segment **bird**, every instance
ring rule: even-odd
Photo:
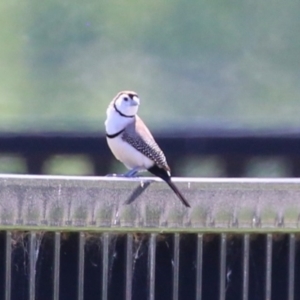
[[[108,107],[106,113],[107,116],[105,121],[106,139],[109,147],[116,159],[122,162],[130,171],[121,175],[127,177],[133,177],[142,171],[147,171],[160,178],[166,182],[186,208],[191,206],[186,199],[178,189],[171,179],[171,170],[167,162],[165,155],[156,142],[151,133],[141,118],[137,115],[140,104],[140,99],[137,93],[133,91],[121,91],[113,98]]]

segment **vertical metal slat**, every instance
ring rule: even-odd
[[[219,300],[225,300],[226,288],[226,234],[221,234],[220,256],[220,275],[219,296]]]
[[[127,234],[126,253],[126,295],[125,299],[127,300],[131,300],[132,296],[132,286],[133,266],[133,235],[131,234]]]
[[[196,300],[201,300],[202,298],[202,278],[203,260],[203,236],[202,234],[198,234],[197,239],[197,253],[196,272]]]
[[[78,300],[83,300],[84,294],[84,256],[85,236],[83,232],[80,232],[79,235],[79,255],[78,260],[79,258],[78,267]]]
[[[294,300],[294,294],[295,274],[295,234],[290,234],[289,237],[289,253],[288,272],[288,300]]]
[[[149,300],[155,300],[155,277],[156,257],[156,234],[154,233],[152,233],[150,237],[149,252],[148,272],[149,284]]]
[[[6,261],[5,262],[5,300],[11,300],[11,262],[12,248],[11,243],[12,239],[12,235],[10,231],[7,231],[6,234],[6,240],[5,257]]]
[[[53,300],[59,300],[59,284],[60,276],[59,278],[60,272],[60,258],[61,234],[60,232],[55,232],[54,237],[54,261],[53,280]]]
[[[179,264],[180,246],[180,235],[179,233],[175,233],[174,236],[174,246],[173,269],[173,300],[178,300],[179,294]]]
[[[266,243],[266,275],[265,273],[266,278],[265,295],[265,300],[271,300],[271,284],[272,266],[272,234],[267,234]]]
[[[101,300],[107,300],[108,294],[108,279],[109,259],[109,234],[107,233],[103,233],[102,240],[102,287]]]
[[[37,258],[36,247],[37,240],[36,239],[36,233],[34,232],[30,232],[29,239],[29,300],[35,300],[35,284],[36,266],[36,262]]]
[[[250,239],[249,234],[245,234],[243,237],[243,277],[242,296],[242,300],[248,300],[249,288],[249,264],[250,244]]]

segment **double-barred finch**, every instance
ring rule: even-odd
[[[123,176],[130,177],[134,176],[140,171],[146,170],[164,180],[170,187],[185,206],[190,207],[188,202],[171,180],[170,169],[168,165],[164,154],[155,141],[149,130],[141,119],[137,114],[140,100],[137,94],[132,91],[121,91],[112,101],[107,110],[107,118],[105,122],[107,142],[114,156],[126,166],[130,170]]]

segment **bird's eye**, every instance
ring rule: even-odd
[[[124,101],[128,101],[128,97],[124,97],[124,99],[123,97]]]

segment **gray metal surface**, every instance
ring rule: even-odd
[[[207,179],[179,178],[173,179],[192,205],[190,209],[184,208],[164,182],[156,180],[144,192],[142,186],[142,181],[150,178],[131,179],[87,177],[31,176],[1,175],[0,180],[0,230],[5,231],[4,300],[12,300],[12,284],[13,274],[12,270],[15,242],[11,230],[29,230],[27,247],[28,263],[28,295],[26,299],[36,299],[37,281],[36,268],[42,236],[42,232],[53,231],[53,278],[51,299],[59,300],[62,287],[60,279],[62,231],[74,231],[78,233],[77,252],[77,282],[76,291],[77,299],[85,300],[86,270],[86,251],[87,237],[91,231],[98,231],[101,266],[100,277],[94,279],[101,288],[99,299],[111,299],[112,269],[112,261],[118,258],[114,252],[116,234],[126,234],[124,273],[124,299],[129,300],[134,299],[136,271],[134,267],[138,256],[136,248],[136,232],[143,232],[147,238],[146,250],[147,295],[147,299],[152,300],[156,299],[158,287],[157,271],[162,267],[157,263],[158,244],[162,243],[161,233],[171,233],[171,242],[164,241],[170,247],[172,270],[170,281],[170,299],[177,300],[182,299],[182,259],[185,254],[181,247],[181,236],[191,233],[195,236],[193,269],[195,283],[193,289],[194,296],[186,299],[207,300],[207,288],[204,284],[205,259],[211,253],[205,254],[205,248],[210,242],[204,238],[212,233],[218,233],[218,242],[217,263],[214,270],[217,283],[217,293],[215,299],[223,300],[227,299],[228,287],[231,283],[230,256],[232,252],[231,233],[241,234],[240,264],[241,268],[240,285],[241,300],[251,299],[251,278],[250,263],[254,256],[251,240],[257,237],[256,233],[262,233],[264,237],[263,248],[260,253],[264,258],[263,270],[262,297],[267,300],[272,299],[275,287],[273,270],[276,262],[274,254],[274,245],[277,233],[281,232],[288,235],[285,281],[286,299],[291,300],[295,299],[295,278],[297,247],[297,237],[300,207],[300,179]],[[139,185],[143,192],[136,201],[129,205],[123,204]]]
[[[218,231],[222,232],[231,231],[254,231],[258,232],[298,230],[300,207],[300,179],[220,179],[174,178],[175,182],[191,204],[190,209],[184,207],[165,183],[157,179],[148,188],[143,191],[143,183],[154,178],[137,178],[133,179],[98,177],[30,176],[0,175],[0,228],[43,228],[48,230],[69,229],[75,226],[77,230],[120,230],[159,231],[163,229],[167,231]],[[135,189],[141,189],[142,193],[131,205],[123,205]]]

